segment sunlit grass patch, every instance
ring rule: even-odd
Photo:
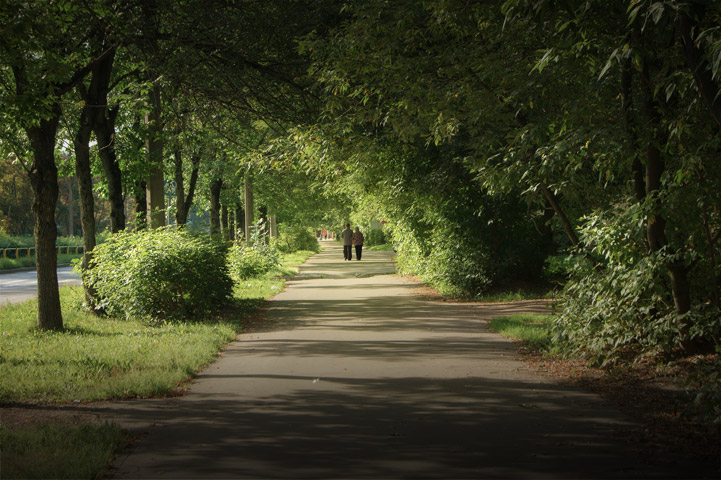
[[[376,251],[389,251],[394,250],[394,248],[393,244],[379,244],[381,245],[376,245],[368,247],[366,247],[367,250]]]
[[[2,478],[7,479],[61,479],[96,478],[107,468],[114,453],[125,444],[127,438],[120,428],[111,424],[97,425],[46,425],[15,430],[0,427],[0,445],[2,445]]]
[[[542,350],[547,347],[550,341],[550,334],[552,315],[521,314],[517,315],[493,318],[489,323],[490,328],[508,338],[525,342],[532,350]]]
[[[39,331],[35,325],[36,301],[0,307],[0,344],[3,375],[0,379],[0,400],[7,402],[37,401],[44,402],[62,402],[155,395],[173,392],[179,384],[214,359],[221,346],[234,338],[240,326],[237,318],[209,318],[202,321],[156,323],[139,320],[95,316],[73,306],[75,296],[80,294],[78,287],[61,289],[65,330],[58,332]]]

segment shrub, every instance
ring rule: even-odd
[[[663,352],[670,353],[679,347],[684,340],[717,339],[721,333],[721,319],[716,308],[709,302],[695,301],[690,310],[680,317],[668,292],[669,264],[679,259],[668,247],[649,254],[645,242],[645,227],[637,218],[643,218],[638,204],[625,208],[619,207],[616,211],[589,216],[581,229],[581,240],[597,263],[579,259],[571,271],[571,280],[565,286],[562,296],[563,313],[556,319],[554,327],[554,340],[567,354],[582,352],[599,363],[613,362],[629,355],[652,355]],[[681,321],[688,325],[687,331],[680,327]],[[698,287],[694,292],[703,291]]]
[[[246,279],[256,277],[266,273],[279,265],[279,254],[277,250],[271,247],[260,244],[253,245],[241,244],[237,244],[230,248],[228,255],[228,263],[231,274],[239,279]]]
[[[292,226],[282,230],[278,237],[271,239],[271,246],[283,253],[290,253],[302,250],[316,252],[320,251],[320,246],[313,233],[307,228],[296,226]]]
[[[543,270],[543,275],[547,280],[555,282],[563,282],[567,280],[571,274],[575,264],[578,260],[578,258],[565,254],[567,255],[552,255],[545,259]]]
[[[88,270],[82,272],[84,281],[96,290],[98,297],[98,306],[110,314],[132,316],[149,316],[153,318],[178,318],[212,311],[227,302],[232,292],[232,281],[229,276],[225,258],[225,248],[205,238],[194,236],[182,230],[168,228],[135,233],[119,233],[96,247]]]
[[[374,229],[371,229],[368,234],[365,238],[365,244],[368,246],[381,245],[386,243],[385,235],[382,229],[378,228]]]

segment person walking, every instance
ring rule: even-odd
[[[360,231],[358,226],[356,226],[355,231],[352,236],[352,242],[355,246],[357,260],[359,261],[361,260],[363,243],[364,243],[364,236]]]
[[[341,237],[343,242],[344,260],[352,260],[352,241],[353,233],[350,228],[350,224],[348,223],[344,226],[346,227],[341,233]]]

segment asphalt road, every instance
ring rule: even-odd
[[[0,306],[10,303],[17,303],[26,301],[37,296],[37,275],[35,270],[4,272],[0,273]],[[60,267],[58,270],[58,281],[60,285],[68,285],[81,284],[80,279],[76,274],[72,272],[72,267]]]

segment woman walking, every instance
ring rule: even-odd
[[[355,246],[357,260],[359,261],[361,260],[363,243],[364,241],[364,235],[360,232],[359,227],[355,227],[355,231],[352,236],[352,242]]]

